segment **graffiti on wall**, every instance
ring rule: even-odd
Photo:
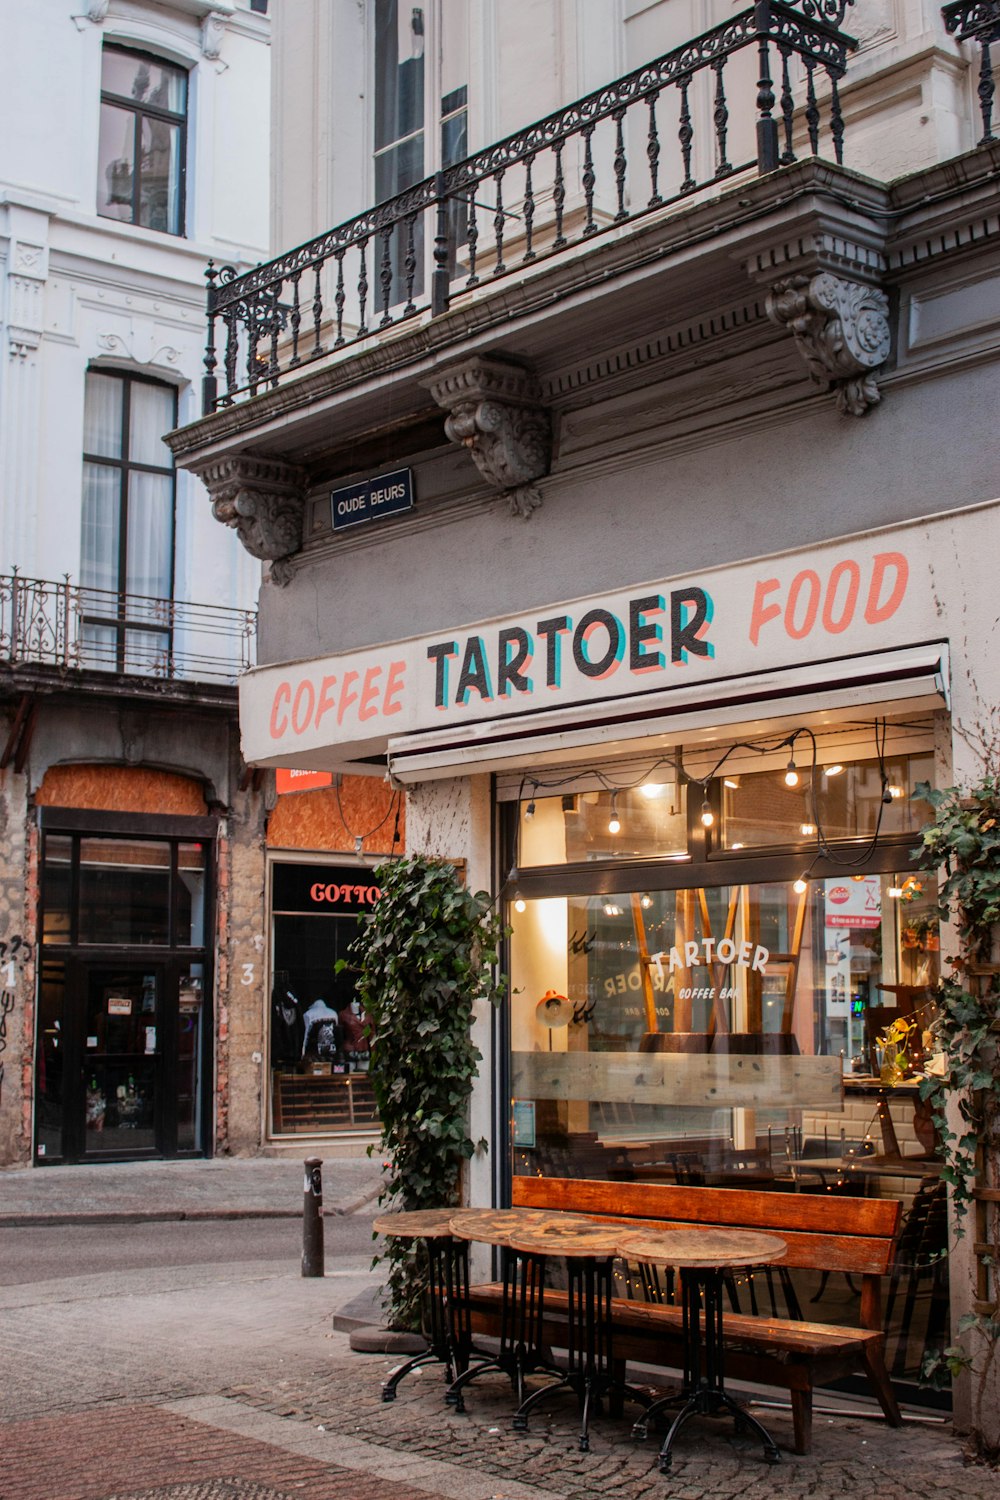
[[[2,1095],[5,1068],[3,1055],[7,1047],[7,1020],[14,1008],[18,966],[30,959],[31,949],[18,934],[8,942],[0,940],[0,1100]]]

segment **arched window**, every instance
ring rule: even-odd
[[[106,45],[103,50],[97,214],[176,235],[184,235],[184,190],[188,78],[185,70],[143,53]]]

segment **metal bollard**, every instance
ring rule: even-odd
[[[324,1277],[324,1237],[322,1217],[322,1160],[317,1158],[307,1158],[304,1163],[305,1170],[304,1187],[302,1267],[301,1273],[303,1277]]]

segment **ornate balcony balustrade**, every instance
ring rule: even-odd
[[[1000,0],[954,0],[943,7],[942,13],[949,33],[957,33],[959,40],[976,42],[980,48],[980,64],[978,86],[978,94],[983,127],[983,134],[978,144],[985,145],[997,139],[993,131],[993,107],[995,95],[991,45],[1000,41]]]
[[[0,576],[0,664],[33,665],[82,670],[95,670],[160,679],[231,683],[255,662],[256,612],[127,594],[75,585],[68,578],[58,581],[25,578],[16,573]]]
[[[455,297],[499,280],[745,172],[772,173],[804,151],[843,160],[844,122],[837,89],[855,42],[839,28],[850,0],[759,0],[756,4],[657,60],[411,187],[287,254],[238,277],[232,267],[208,267],[208,334],[204,402],[206,413],[276,386],[285,375],[371,334],[396,328],[423,310],[441,316]]]

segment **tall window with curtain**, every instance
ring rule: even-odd
[[[81,620],[83,660],[87,666],[158,675],[170,672],[174,558],[175,476],[171,455],[161,436],[177,424],[176,392],[172,387],[136,376],[91,370],[86,376],[84,434],[81,558]]]

